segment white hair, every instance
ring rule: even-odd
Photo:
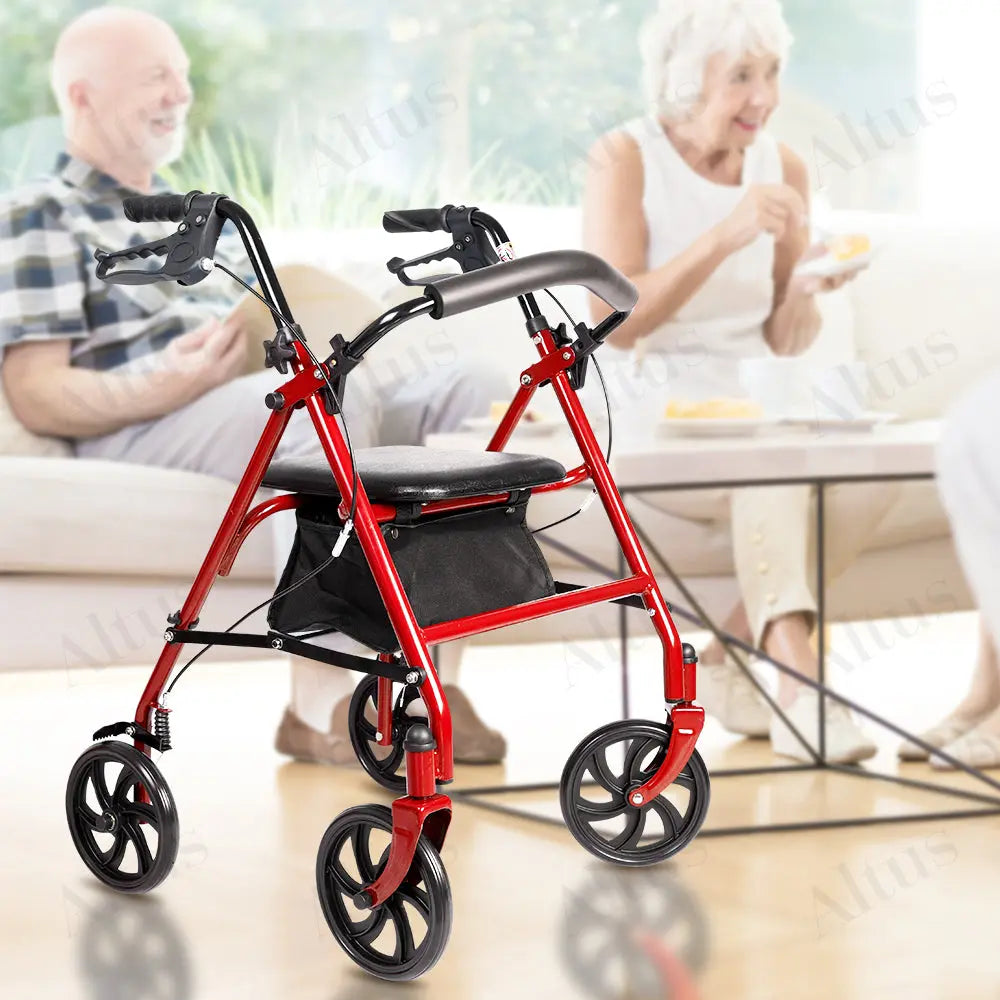
[[[783,63],[794,40],[782,12],[780,0],[660,0],[658,10],[643,24],[639,39],[646,96],[652,110],[669,119],[681,117],[691,111],[701,97],[707,60],[713,55],[722,52],[737,58],[749,53],[766,53],[776,55]]]

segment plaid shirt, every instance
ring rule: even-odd
[[[0,201],[0,364],[6,346],[27,341],[71,339],[71,364],[96,370],[110,370],[164,348],[171,339],[204,323],[210,316],[222,317],[232,309],[243,290],[221,271],[190,288],[169,281],[146,285],[117,285],[98,280],[94,249],[117,250],[167,236],[177,228],[175,223],[148,222],[136,225],[125,218],[121,199],[137,193],[84,162],[63,153],[57,161],[54,175],[7,193]],[[215,257],[248,280],[253,280],[241,240],[228,223]],[[157,176],[153,194],[170,190]],[[144,262],[129,262],[128,266],[151,266]]]

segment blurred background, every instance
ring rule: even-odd
[[[643,110],[635,39],[653,5],[643,2],[498,0],[488,5],[449,0],[272,3],[208,0],[193,10],[162,2],[134,4],[171,20],[192,60],[193,104],[188,152],[172,173],[180,189],[196,184],[228,191],[276,226],[374,226],[386,204],[464,200],[566,208],[578,202],[585,151],[600,134]],[[771,130],[808,160],[815,188],[832,207],[983,218],[1000,212],[992,200],[973,196],[991,177],[984,162],[992,152],[989,54],[1000,11],[974,0],[787,0],[783,10],[797,41],[785,78],[783,104]],[[0,115],[0,182],[5,188],[49,166],[62,137],[46,75],[49,56],[61,26],[91,3],[55,0],[42,6],[13,0],[0,13],[2,104]],[[974,183],[955,185],[952,180],[959,164]]]

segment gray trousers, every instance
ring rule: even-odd
[[[108,435],[76,441],[75,450],[80,457],[109,459],[211,474],[236,482],[241,478],[270,413],[263,399],[283,378],[270,370],[231,380],[176,411],[158,419],[135,424]],[[349,381],[344,403],[344,417],[353,449],[381,445],[417,445],[429,434],[456,430],[465,418],[487,415],[492,401],[511,398],[508,380],[489,366],[457,363],[415,377],[378,378],[359,368]],[[317,730],[328,731],[333,706],[351,690],[355,679],[348,672],[292,656],[292,703],[297,716]],[[278,458],[322,452],[308,413],[303,408],[293,413],[275,454]],[[294,512],[285,512],[269,517],[274,532],[276,576],[282,571],[295,533]],[[441,680],[454,681],[461,653],[460,644],[452,644],[442,661]],[[358,645],[340,634],[318,642],[331,648],[360,652]]]

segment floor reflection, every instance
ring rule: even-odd
[[[360,971],[349,973],[348,982],[332,995],[331,1000],[423,1000],[432,996],[426,983],[419,981],[387,982],[371,977]]]
[[[186,939],[164,905],[154,897],[102,895],[84,915],[78,951],[78,967],[87,995],[97,1000],[189,1000],[193,995],[193,972]]]
[[[710,947],[707,918],[698,899],[669,868],[626,869],[603,866],[593,868],[586,883],[567,891],[565,911],[559,928],[561,960],[584,996],[607,1000],[694,1000],[698,995],[696,976],[705,965]]]

